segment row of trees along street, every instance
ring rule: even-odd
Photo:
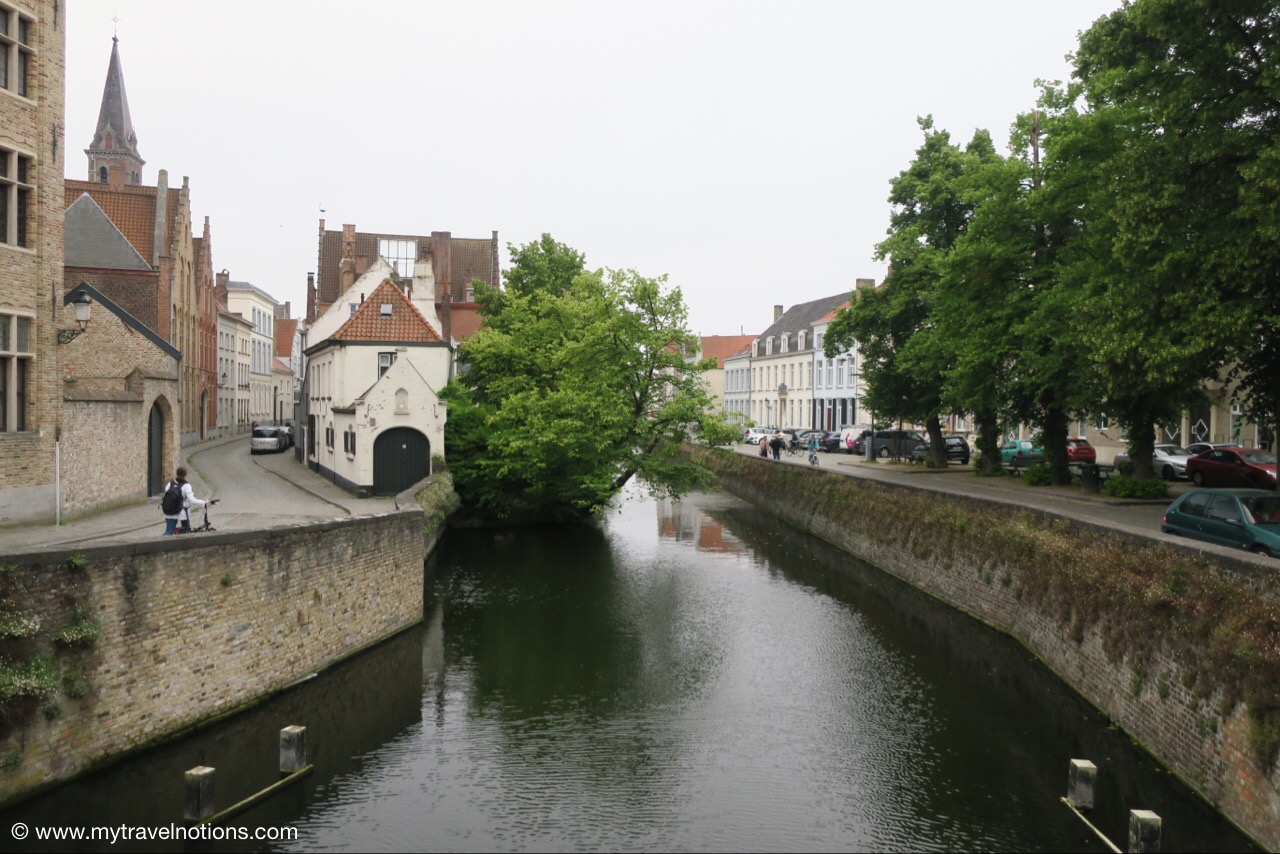
[[[833,357],[856,340],[863,353],[868,409],[885,418],[926,424],[937,463],[946,462],[939,415],[958,411],[973,415],[984,470],[998,469],[1001,425],[1027,423],[1039,428],[1055,483],[1069,482],[1065,440],[1073,418],[1105,413],[1127,430],[1136,477],[1154,477],[1151,459],[1157,426],[1174,421],[1210,382],[1228,381],[1251,419],[1274,430],[1280,410],[1280,225],[1280,74],[1276,67],[1280,4],[1258,0],[1132,0],[1081,34],[1068,83],[1037,81],[1038,103],[1014,121],[1007,156],[981,130],[962,148],[928,118],[919,120],[924,139],[912,163],[891,183],[891,225],[877,255],[891,263],[885,286],[861,292],[831,324],[824,348]]]

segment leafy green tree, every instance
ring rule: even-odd
[[[1125,273],[1111,290],[1116,308],[1129,307],[1128,318],[1136,320],[1138,304],[1159,312],[1158,335],[1140,346],[1158,355],[1151,363],[1182,379],[1194,374],[1187,363],[1197,359],[1208,372],[1229,361],[1258,423],[1274,425],[1280,412],[1280,350],[1274,332],[1280,313],[1280,219],[1275,201],[1280,185],[1280,94],[1275,59],[1280,49],[1280,11],[1273,0],[1135,0],[1095,24],[1082,35],[1074,69],[1093,115],[1105,118],[1117,139],[1100,180],[1112,182],[1116,196],[1111,214],[1115,256]],[[1134,447],[1135,464],[1146,453]]]
[[[710,475],[678,455],[682,441],[725,445],[735,434],[711,408],[711,400],[701,375],[710,363],[692,364],[685,356],[693,344],[681,291],[631,271],[585,271],[583,255],[545,235],[538,241],[515,249],[504,292],[481,287],[476,295],[486,322],[462,348],[460,359],[467,367],[444,394],[451,407],[447,431],[450,464],[459,493],[472,509],[486,516],[562,520],[580,519],[602,509],[633,477],[640,476],[653,491],[675,495],[706,484]]]
[[[947,464],[940,417],[946,405],[945,380],[953,360],[946,337],[938,334],[934,299],[949,253],[966,228],[975,203],[964,195],[965,169],[996,156],[987,132],[979,130],[964,151],[952,142],[948,133],[934,128],[932,116],[918,120],[925,138],[911,165],[892,181],[889,201],[893,207],[888,237],[877,247],[877,258],[891,260],[889,277],[881,288],[856,293],[849,308],[838,314],[829,327],[824,350],[830,358],[857,342],[863,359],[863,372],[867,385],[865,403],[876,415],[926,424],[935,464]]]

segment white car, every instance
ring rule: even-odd
[[[766,427],[751,427],[747,429],[747,434],[745,440],[747,444],[758,445],[762,438],[768,438],[778,431],[774,429]]]

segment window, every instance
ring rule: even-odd
[[[32,158],[14,151],[0,148],[0,243],[29,248],[28,221],[30,217],[30,207],[34,186],[30,183],[34,173]]]
[[[29,429],[29,418],[27,392],[34,355],[31,346],[32,317],[0,314],[0,432],[21,432]]]
[[[380,316],[385,317],[392,317],[392,304],[388,303],[382,303],[380,306]]]
[[[31,84],[32,80],[33,34],[33,19],[0,5],[0,87],[26,98],[32,97]]]
[[[108,168],[105,166],[100,166],[98,171],[100,183],[108,183]]]
[[[394,267],[398,275],[402,278],[413,279],[414,265],[417,258],[417,246],[414,240],[378,239],[378,252],[381,257]]]
[[[396,360],[397,353],[393,352],[380,352],[378,355],[378,377],[381,378]]]

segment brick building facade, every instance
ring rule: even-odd
[[[65,15],[56,0],[0,0],[0,35],[8,72],[0,85],[0,191],[4,204],[0,206],[0,525],[54,517],[56,497],[55,455],[63,414],[57,337],[62,291],[64,188]]]

